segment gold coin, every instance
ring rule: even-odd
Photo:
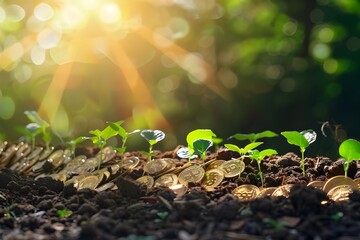
[[[136,167],[139,163],[140,162],[139,158],[134,156],[135,157],[129,157],[124,159],[120,161],[119,165],[123,168],[128,169],[132,169]]]
[[[176,163],[173,159],[169,158],[163,158],[163,159],[167,164],[165,170],[164,168],[164,172],[168,172],[174,170],[176,167]]]
[[[311,187],[321,190],[323,189],[325,182],[323,181],[317,180],[315,181],[310,182],[306,185],[309,187]]]
[[[240,175],[240,173],[244,171],[245,167],[245,165],[243,161],[239,159],[234,159],[232,160],[226,161],[219,166],[219,169],[223,170],[225,174],[223,175],[227,178],[230,178],[235,176]]]
[[[92,189],[94,190],[98,185],[100,181],[99,180],[97,176],[90,175],[90,176],[85,177],[80,180],[79,179],[78,186],[78,190],[86,188]]]
[[[109,161],[115,157],[116,153],[116,151],[110,146],[106,146],[106,147],[101,150],[103,151],[99,151],[95,157],[96,158],[100,160],[102,162],[100,163],[105,163]]]
[[[59,180],[63,182],[64,183],[65,183],[68,177],[68,176],[65,172],[62,172],[58,173],[52,176],[53,179],[55,180]]]
[[[271,196],[273,192],[278,188],[274,187],[266,187],[268,188],[264,188],[260,189],[260,192],[259,197]]]
[[[42,152],[39,159],[41,160],[39,161],[44,160],[49,157],[50,154],[54,151],[54,147],[48,147],[50,148],[45,148],[43,152],[42,150]]]
[[[241,200],[252,200],[256,198],[260,194],[260,190],[257,186],[249,184],[245,184],[235,188],[232,192],[232,194],[237,197]]]
[[[340,185],[349,185],[353,187],[355,190],[358,186],[357,183],[352,180],[351,178],[340,175],[341,176],[336,176],[329,179],[325,182],[323,189],[323,191],[328,192],[333,188]]]
[[[176,185],[178,181],[178,179],[177,175],[169,173],[164,175],[163,175],[155,180],[155,186],[166,186],[168,187]]]
[[[336,201],[341,201],[348,200],[349,198],[349,194],[353,193],[354,187],[350,185],[338,185],[328,191],[327,195],[331,200]],[[355,189],[357,189],[356,187]]]
[[[138,182],[143,183],[147,186],[147,189],[149,189],[153,187],[154,183],[154,178],[150,176],[146,176],[148,175],[144,176],[143,176],[135,180]]]
[[[106,183],[102,185],[99,187],[95,188],[95,191],[100,192],[107,190],[108,190],[114,187],[115,184],[113,182],[110,182]]]
[[[212,162],[206,167],[206,170],[209,170],[219,168],[219,166],[225,162],[225,160],[216,160]]]
[[[144,171],[151,175],[155,175],[160,173],[164,171],[166,168],[168,163],[162,159],[154,159],[154,160],[147,162],[144,167]]]
[[[177,195],[177,197],[183,196],[186,192],[187,190],[187,187],[182,184],[178,184],[176,185],[168,187]]]
[[[0,154],[3,152],[6,147],[7,147],[8,143],[7,141],[1,141],[0,139]]]
[[[354,181],[357,185],[359,190],[360,188],[360,178],[356,178],[355,180],[354,178]]]
[[[214,168],[207,171],[205,173],[204,180],[203,178],[202,183],[205,187],[210,189],[215,187],[217,186],[223,181],[224,177],[224,173],[222,170]]]
[[[276,189],[272,194],[272,196],[277,197],[283,196],[287,198],[288,196],[289,198],[289,195],[291,188],[295,185],[291,184],[287,184],[282,186],[281,186],[277,188]]]
[[[52,170],[56,169],[57,168],[63,163],[64,159],[64,151],[62,150],[58,150],[54,152],[48,157],[47,162],[52,164]]]
[[[179,176],[178,177],[180,183],[186,186],[187,186],[189,182],[194,182],[196,183],[201,181],[204,176],[205,172],[203,168],[199,166],[195,165],[187,168],[180,172]]]

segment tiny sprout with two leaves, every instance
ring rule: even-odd
[[[35,139],[37,135],[42,134],[43,142],[44,140],[47,149],[49,149],[52,138],[51,132],[47,130],[50,126],[49,123],[44,120],[40,117],[36,111],[25,111],[24,113],[28,118],[31,122],[25,128],[25,134],[27,134],[31,139],[33,149],[35,146]]]
[[[242,140],[248,140],[252,143],[257,141],[258,139],[263,138],[270,138],[278,136],[278,134],[275,134],[277,133],[268,130],[258,133],[254,133],[244,134],[238,133],[231,136],[228,139],[234,138],[241,141]]]
[[[155,155],[155,154],[153,151],[153,145],[154,145],[165,138],[165,133],[160,130],[153,130],[147,129],[149,130],[144,130],[140,132],[140,134],[144,139],[148,141],[149,145],[149,152],[142,151],[141,153],[142,153],[148,156],[148,161],[151,161],[151,157]]]
[[[70,216],[73,212],[71,210],[67,210],[66,209],[62,210],[57,210],[58,217],[61,219],[65,217],[66,217]]]
[[[280,133],[286,138],[288,143],[299,147],[300,148],[301,156],[301,166],[303,175],[305,176],[304,156],[305,151],[308,146],[315,141],[317,136],[316,132],[311,129],[309,129],[301,132],[295,131],[285,131]]]
[[[109,123],[109,125],[113,130],[117,132],[117,136],[118,135],[121,137],[122,141],[122,146],[119,148],[113,148],[117,151],[122,154],[126,151],[126,144],[128,137],[135,133],[137,133],[141,131],[138,129],[131,132],[127,132],[121,125],[124,121],[119,121],[117,122],[113,122]]]
[[[78,137],[75,139],[70,140],[66,142],[66,145],[69,146],[72,153],[74,156],[75,152],[76,146],[82,142],[88,139],[88,137],[85,137],[81,136],[79,137]]]
[[[356,160],[360,160],[360,142],[356,140],[352,139],[348,139],[341,143],[341,144],[339,147],[339,153],[345,160],[344,167],[345,177],[347,177],[347,173],[351,162]]]
[[[189,162],[192,157],[193,156],[199,154],[203,160],[206,158],[206,151],[211,147],[213,143],[213,139],[217,136],[213,132],[213,131],[209,129],[197,129],[192,131],[187,135],[186,139],[188,146],[188,148],[187,146]]]
[[[240,154],[240,156],[244,156],[246,154],[250,151],[254,149],[264,143],[262,142],[253,142],[247,145],[243,148],[239,148],[239,147],[233,144],[225,144],[224,146],[230,150],[234,151]]]
[[[262,160],[266,157],[277,154],[277,151],[273,149],[267,149],[260,151],[256,150],[251,151],[250,156],[250,158],[255,159],[257,163],[260,177],[262,186],[264,186],[263,174],[262,173],[261,167],[260,165]]]

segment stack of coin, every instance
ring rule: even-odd
[[[178,177],[179,182],[184,185],[187,186],[189,182],[199,183],[203,178],[205,174],[205,170],[201,167],[197,165],[193,165],[181,171]]]
[[[260,194],[260,190],[257,186],[249,184],[245,184],[235,188],[232,192],[232,194],[239,198],[240,200],[247,201],[253,200],[259,196]]]
[[[167,158],[161,158],[159,159],[155,159],[150,161],[146,163],[144,167],[144,171],[149,174],[154,176],[158,176],[160,175],[168,172],[174,170],[176,165],[173,159]]]
[[[348,177],[342,176],[336,176],[331,178],[326,181],[323,187],[323,191],[325,191],[330,199],[334,201],[341,201],[348,200],[349,198],[349,194],[350,194],[355,190],[359,189],[357,183],[352,179]]]

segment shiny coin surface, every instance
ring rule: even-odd
[[[177,184],[178,183],[178,179],[177,175],[169,173],[164,175],[163,175],[155,180],[154,186],[165,186],[169,187]]]
[[[95,191],[100,192],[108,190],[113,188],[115,184],[116,183],[111,182],[107,182],[109,183],[106,183],[96,188],[95,187]]]
[[[205,172],[204,178],[202,181],[202,183],[205,187],[210,189],[215,187],[219,185],[222,181],[224,178],[224,173],[222,170],[214,168],[215,169],[211,169]]]
[[[232,160],[226,161],[219,166],[219,169],[223,170],[225,174],[223,175],[227,178],[229,178],[240,175],[244,170],[245,169],[245,165],[243,161],[239,159],[234,159]]]
[[[100,161],[101,159],[101,163],[105,163],[109,161],[113,158],[115,157],[116,153],[116,151],[110,146],[106,146],[106,147],[101,150],[103,151],[99,151],[95,157],[99,159]]]
[[[328,192],[333,188],[340,185],[349,185],[353,187],[355,189],[357,188],[357,184],[351,178],[340,175],[341,176],[336,176],[331,178],[325,182],[323,189],[323,191]]]
[[[64,151],[62,150],[58,150],[54,152],[48,157],[47,162],[51,164],[52,164],[52,168],[53,170],[57,168],[63,163],[64,159]]]
[[[86,188],[93,189],[93,190],[98,186],[99,182],[99,180],[97,176],[95,176],[91,175],[83,178],[79,180],[78,185],[78,189],[82,189]]]
[[[178,177],[179,182],[184,185],[187,186],[189,182],[194,182],[196,183],[201,181],[204,176],[205,172],[203,168],[199,166],[195,165],[187,168],[180,172],[179,176]]]
[[[357,185],[359,190],[360,188],[360,178],[356,178],[355,180],[354,178],[354,181]]]
[[[187,187],[182,184],[179,184],[169,187],[177,196],[178,197],[182,196],[186,193],[187,189]]]
[[[260,190],[257,186],[249,184],[245,184],[235,188],[232,192],[232,194],[237,197],[241,200],[252,200],[256,198],[260,194]]]
[[[138,182],[143,183],[147,186],[147,189],[149,189],[153,187],[154,183],[154,178],[150,176],[143,176],[135,180]]]
[[[338,185],[328,191],[327,195],[331,200],[336,201],[344,201],[349,199],[349,194],[353,193],[354,187],[350,185]]]
[[[48,147],[50,148],[45,148],[42,152],[39,159],[41,160],[39,161],[44,160],[49,157],[50,154],[54,151],[54,147]]]
[[[168,163],[163,159],[154,159],[154,160],[147,162],[144,167],[144,171],[151,175],[155,175],[160,173],[164,171],[166,168]]]
[[[120,167],[124,168],[125,169],[132,169],[136,167],[139,163],[140,162],[139,158],[134,156],[135,157],[129,157],[124,159],[119,162]]]
[[[323,181],[317,180],[315,181],[310,182],[306,185],[309,187],[311,187],[321,190],[323,189],[325,182]]]
[[[260,191],[259,197],[271,196],[273,193],[277,188],[278,187],[269,187],[265,188],[261,188]]]
[[[206,170],[209,170],[219,168],[219,166],[225,162],[227,161],[224,160],[216,160],[212,162],[206,167]]]
[[[277,197],[283,196],[287,198],[288,197],[292,187],[293,187],[293,184],[287,184],[282,186],[281,186],[277,188],[276,189],[272,194],[272,196]]]

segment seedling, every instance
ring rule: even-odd
[[[75,153],[75,150],[77,145],[84,141],[88,139],[88,137],[85,137],[81,136],[75,139],[71,140],[70,140],[66,142],[66,145],[68,145],[74,157]]]
[[[121,153],[121,158],[126,149],[126,144],[128,137],[135,133],[137,133],[141,131],[138,129],[131,132],[126,132],[126,130],[120,125],[125,121],[117,121],[119,122],[109,123],[109,126],[118,133],[116,134],[119,135],[121,137],[122,141],[122,146],[119,148],[113,148],[120,153]]]
[[[244,134],[238,133],[231,136],[228,139],[234,138],[241,141],[242,140],[248,140],[252,143],[257,141],[258,139],[263,138],[270,138],[278,136],[279,135],[271,131],[267,130],[259,133],[254,133]]]
[[[348,139],[341,143],[341,144],[339,147],[339,154],[345,159],[344,166],[345,177],[347,177],[347,173],[351,162],[356,160],[360,160],[360,142],[356,140],[352,139]]]
[[[71,215],[72,213],[72,211],[70,210],[57,210],[58,217],[61,219],[65,217],[67,217]]]
[[[288,143],[299,147],[300,148],[301,156],[301,166],[303,175],[305,176],[304,156],[305,151],[308,146],[313,142],[316,140],[316,134],[313,130],[309,129],[301,132],[293,131],[285,131],[280,133],[286,138]]]
[[[217,136],[209,129],[197,129],[192,131],[187,135],[186,140],[188,145],[189,157],[189,162],[191,158],[191,157],[197,153],[196,150],[198,150],[198,153],[203,154],[202,158],[203,157],[205,156],[206,150],[210,147],[209,144],[210,141],[212,146],[213,138]],[[204,152],[205,146],[207,146],[205,151]],[[199,141],[199,140],[203,140],[204,141]]]
[[[149,142],[149,152],[142,151],[142,153],[148,156],[148,161],[151,161],[151,157],[155,155],[155,154],[153,151],[153,145],[154,145],[165,138],[165,133],[160,130],[153,130],[147,129],[149,130],[145,130],[141,131],[140,135]]]
[[[197,154],[200,155],[201,159],[204,160],[206,159],[206,152],[213,144],[214,143],[210,140],[203,139],[199,139],[195,141],[194,140],[193,146],[194,150],[194,154],[197,155]]]
[[[36,148],[35,147],[36,135],[37,137],[40,133],[41,135],[41,128],[38,124],[34,123],[30,123],[23,127],[17,127],[16,129],[20,132],[24,134],[27,141],[28,142],[32,143],[31,144],[32,149]]]
[[[261,162],[265,157],[277,154],[277,151],[273,149],[266,149],[259,152],[258,150],[253,150],[250,155],[251,158],[256,160],[258,167],[260,177],[262,186],[264,186],[263,173],[262,175],[261,165],[260,167]]]
[[[32,135],[36,134],[35,136],[32,136],[32,146],[34,146],[34,139],[36,135],[38,135],[38,133],[36,127],[40,127],[39,128],[42,134],[43,141],[45,142],[46,148],[47,149],[49,149],[50,143],[52,139],[52,137],[51,132],[47,130],[50,126],[49,123],[48,123],[40,117],[36,111],[25,111],[24,113],[32,123],[36,124],[38,126],[33,125],[29,126],[29,123],[26,127],[26,128],[28,131],[30,127],[32,129],[30,130]]]
[[[225,144],[224,146],[230,150],[234,151],[240,154],[242,157],[250,151],[254,149],[260,145],[264,143],[262,142],[254,142],[247,145],[243,148],[239,148],[239,147],[233,144]]]
[[[98,129],[92,130],[88,132],[93,135],[95,135],[89,139],[100,148],[100,158],[98,164],[98,169],[100,169],[100,167],[104,158],[103,154],[103,150],[107,143],[107,140],[111,138],[112,137],[116,136],[117,133],[112,127],[108,126],[103,130],[101,131]]]
[[[154,220],[156,221],[154,222],[161,223],[165,223],[167,216],[168,218],[169,212],[165,211],[161,212],[158,212],[157,214],[158,218]]]

